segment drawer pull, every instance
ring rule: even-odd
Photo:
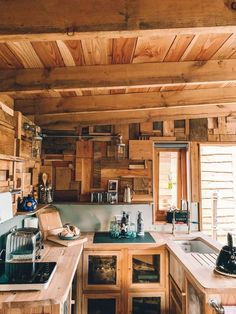
[[[224,314],[225,313],[224,309],[221,304],[219,304],[218,300],[214,298],[213,300],[213,298],[209,300],[209,304],[216,312],[216,313],[220,314]]]

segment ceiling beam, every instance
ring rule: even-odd
[[[146,110],[160,108],[193,107],[198,107],[206,105],[211,106],[229,104],[236,104],[236,87],[230,87],[226,88],[215,88],[191,90],[154,92],[146,93],[116,94],[110,95],[85,96],[69,97],[34,98],[36,99],[23,99],[15,100],[15,110],[20,111],[26,115],[52,115],[59,113],[81,113],[97,112],[97,114],[104,112],[114,111],[118,112],[130,110]]]
[[[183,29],[189,33],[195,28],[209,28],[208,31],[222,27],[227,27],[231,31],[235,28],[231,25],[236,25],[236,13],[231,7],[232,1],[214,0],[188,0],[184,1],[174,0],[152,0],[146,1],[140,0],[130,1],[118,0],[114,1],[106,0],[82,0],[60,1],[60,6],[58,0],[38,0],[36,5],[32,0],[25,0],[21,1],[15,0],[8,1],[0,0],[1,15],[0,30],[0,40],[43,40],[68,39],[80,39],[84,36],[103,36],[105,34],[111,37],[122,36],[141,36],[147,31],[151,31],[150,35],[158,35],[156,32],[160,30],[175,29],[177,32]]]
[[[235,104],[219,105],[194,107],[190,106],[185,108],[160,108],[145,110],[140,110],[114,111],[100,113],[94,112],[87,113],[87,112],[46,115],[38,115],[34,116],[35,123],[45,129],[56,129],[58,126],[58,130],[65,128],[68,129],[72,129],[77,126],[87,125],[108,124],[136,123],[140,122],[159,121],[170,120],[189,119],[222,116],[230,116],[236,113]]]
[[[197,83],[206,84],[216,82],[223,83],[236,81],[236,60],[213,60],[201,62],[199,61],[177,62],[165,62],[155,63],[133,64],[99,65],[95,66],[65,67],[49,69],[28,69],[0,70],[0,93],[8,93],[16,91],[58,90],[58,89],[69,90],[81,88],[83,89],[102,88],[148,87],[159,86],[168,86],[174,84],[185,84],[189,85]]]

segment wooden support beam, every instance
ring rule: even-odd
[[[143,110],[112,111],[100,114],[97,112],[87,113],[73,113],[49,115],[39,115],[35,116],[35,123],[45,129],[66,130],[73,130],[80,125],[114,124],[135,123],[151,121],[178,120],[200,118],[205,118],[219,116],[229,116],[236,113],[236,109],[234,104],[232,105],[212,106],[191,107],[181,108],[162,108]]]
[[[208,32],[220,26],[226,27],[231,30],[235,28],[231,26],[236,24],[236,13],[231,8],[232,1],[215,0],[213,3],[211,0],[190,0],[186,1],[160,0],[154,0],[144,1],[140,0],[130,1],[118,0],[114,1],[106,0],[95,1],[91,0],[83,0],[61,1],[59,6],[57,0],[38,0],[36,7],[31,0],[20,1],[16,0],[6,1],[0,0],[1,14],[0,39],[17,41],[22,40],[37,40],[74,39],[80,39],[84,37],[95,36],[103,36],[108,33],[110,37],[123,36],[142,36],[144,32],[149,31],[151,35],[158,35],[157,31],[163,30],[162,33],[167,34],[167,29],[175,29],[180,33],[185,27],[185,33],[191,33],[192,28],[197,28],[202,31],[203,27],[208,28]]]
[[[189,85],[198,83],[203,84],[207,84],[215,82],[223,83],[236,82],[236,59],[231,60],[213,60],[201,62],[199,61],[177,62],[165,62],[155,63],[133,64],[99,65],[91,66],[67,67],[48,69],[10,69],[0,71],[0,93],[20,91],[28,91],[47,90],[51,89],[56,90],[60,89],[64,90],[101,88],[105,88],[109,89],[113,88],[140,87],[163,86],[180,85],[184,84]]]
[[[50,114],[76,112],[88,112],[116,110],[144,109],[162,107],[184,107],[188,106],[219,105],[230,103],[236,103],[236,87],[229,87],[227,88],[217,88],[194,90],[190,90],[158,92],[142,93],[120,94],[106,95],[88,96],[48,98],[22,99],[15,100],[15,110],[21,111],[24,115]]]

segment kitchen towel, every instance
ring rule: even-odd
[[[4,193],[0,193],[0,223],[1,223],[9,219],[13,218],[12,201],[12,197],[10,192],[6,192]]]

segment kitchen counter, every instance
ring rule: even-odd
[[[62,246],[48,241],[45,243],[45,247],[42,251],[42,257],[41,261],[53,261],[57,262],[57,268],[48,289],[37,291],[14,291],[0,292],[0,310],[6,308],[18,308],[26,307],[28,308],[43,305],[43,306],[57,304],[62,304],[66,300],[69,293],[74,275],[76,271],[79,260],[83,249],[83,245],[77,245],[69,247]]]
[[[42,261],[57,261],[57,269],[47,290],[35,291],[0,292],[0,310],[5,308],[30,307],[34,307],[41,304],[44,305],[62,304],[66,299],[69,293],[72,281],[80,259],[83,250],[92,250],[96,251],[103,250],[116,250],[124,248],[131,249],[153,249],[166,247],[169,252],[180,262],[185,271],[188,275],[196,284],[200,288],[205,290],[209,293],[232,293],[236,292],[236,279],[221,275],[214,272],[214,265],[202,265],[190,254],[184,252],[174,240],[182,239],[184,240],[198,238],[219,252],[222,246],[201,233],[183,234],[176,235],[153,232],[149,232],[155,240],[155,243],[136,243],[138,244],[120,243],[116,244],[112,243],[93,243],[93,233],[87,233],[88,241],[82,245],[78,245],[70,247],[64,247],[50,242],[46,242],[45,248],[42,253]]]
[[[226,292],[232,292],[232,289],[235,289],[236,294],[236,278],[228,277],[214,272],[215,263],[207,264],[204,263],[200,264],[198,260],[194,258],[192,254],[184,252],[181,248],[174,240],[189,240],[197,238],[211,247],[216,251],[217,256],[222,246],[217,242],[200,232],[195,232],[191,234],[177,234],[175,237],[171,234],[154,232],[150,232],[154,239],[155,239],[156,243],[146,243],[130,244],[126,243],[122,244],[118,243],[118,244],[111,243],[99,244],[93,243],[93,234],[88,234],[88,242],[84,245],[84,249],[91,250],[97,250],[104,249],[104,244],[107,250],[111,250],[129,247],[141,249],[151,249],[160,247],[165,246],[168,250],[181,264],[186,272],[196,283],[200,288],[204,290],[209,290],[206,292],[222,293],[222,291]]]
[[[215,266],[214,262],[210,263],[204,262],[200,263],[199,259],[193,256],[197,254],[185,253],[180,246],[173,240],[181,240],[196,239],[200,240],[205,243],[216,251],[215,257],[216,255],[217,257],[221,249],[222,245],[203,234],[198,232],[185,236],[184,234],[173,237],[173,235],[163,235],[164,238],[166,238],[166,244],[167,248],[172,255],[181,263],[184,269],[193,280],[199,285],[201,289],[207,290],[208,293],[214,292],[215,293],[227,293],[231,292],[234,288],[236,294],[236,278],[226,276],[219,274],[214,271]]]

